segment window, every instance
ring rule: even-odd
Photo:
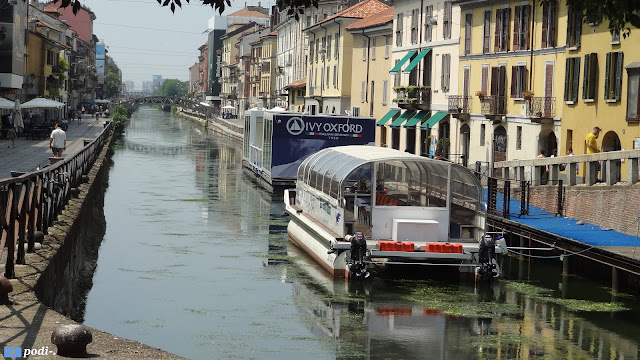
[[[388,85],[388,80],[383,80],[382,99],[382,105],[387,105],[387,101]]]
[[[432,41],[432,30],[433,26],[432,26],[431,22],[433,18],[433,7],[432,5],[425,7],[426,21],[425,19],[426,28],[425,26],[426,39],[427,43]]]
[[[376,37],[373,37],[371,41],[372,41],[371,48],[371,60],[375,60],[376,56]]]
[[[578,95],[578,89],[580,69],[580,57],[576,57],[572,58],[566,58],[565,82],[564,101],[574,103],[577,101]]]
[[[489,66],[488,64],[484,64],[482,65],[481,76],[481,89],[484,93],[485,94],[489,94]]]
[[[614,31],[613,33],[612,31],[612,37],[611,44],[619,44],[620,42],[620,33],[618,31]]]
[[[526,65],[519,65],[517,66],[512,66],[511,94],[511,98],[520,98],[524,97],[523,92],[527,89],[526,84],[527,86],[527,77],[528,79]]]
[[[491,16],[491,12],[492,11],[488,10],[484,12],[483,44],[483,53],[486,53],[485,54],[490,52],[490,38]]]
[[[583,93],[582,98],[586,100],[594,100],[596,97],[598,71],[597,54],[595,53],[585,55],[583,79]]]
[[[445,1],[444,3],[444,7],[443,12],[444,10],[443,19],[443,35],[444,39],[450,39],[451,37],[451,28],[452,26],[451,22],[452,16],[452,6],[451,1]]]
[[[628,76],[627,106],[627,111],[626,120],[636,122],[640,120],[640,103],[639,99],[640,81],[640,70],[639,66],[634,68],[627,68]]]
[[[317,67],[314,72],[314,87],[317,87]]]
[[[321,53],[321,57],[323,61],[325,59],[326,51],[326,37],[322,37]]]
[[[522,126],[517,126],[516,146],[516,150],[521,150],[522,138]]]
[[[513,40],[514,50],[529,50],[529,23],[530,5],[523,5],[515,7],[514,32],[514,42]]]
[[[582,19],[582,10],[570,6],[568,10],[567,25],[567,41],[566,46],[569,48],[576,48],[580,46],[581,35]]]
[[[310,27],[311,25],[311,16],[306,16],[306,27]]]
[[[402,45],[402,39],[403,19],[403,15],[404,14],[401,13],[397,14],[396,23],[396,47],[401,47]]]
[[[365,99],[365,92],[366,86],[365,81],[361,81],[361,102],[364,103]]]
[[[387,59],[389,58],[390,46],[390,37],[386,36],[385,37],[385,54],[384,58]]]
[[[414,9],[413,11],[412,9],[411,20],[411,44],[417,44],[418,42],[418,22],[420,14],[419,15],[420,9]]]
[[[551,0],[543,3],[543,8],[542,31],[541,46],[542,48],[551,47],[555,47],[557,43],[556,37],[557,19],[557,4],[556,0]]]
[[[480,133],[480,146],[484,146],[485,144],[486,127],[485,124],[481,124]]]
[[[623,52],[609,52],[606,57],[605,80],[604,98],[607,100],[616,101],[620,100],[622,80],[622,74]]]
[[[471,52],[471,45],[472,23],[472,14],[470,13],[466,13],[468,14],[465,14],[464,45],[464,55],[469,55]]]
[[[352,107],[352,113],[351,115],[355,117],[361,116],[360,115],[360,108],[358,107]]]
[[[510,12],[510,8],[506,8],[502,9],[496,9],[496,22],[495,35],[494,52],[503,52],[509,50],[509,38]]]
[[[362,60],[365,61],[366,61],[367,57],[367,39],[363,39],[362,50]]]
[[[573,135],[573,130],[569,129],[567,129],[566,136],[566,144],[565,142],[566,149],[568,154],[570,149],[571,151],[573,148],[573,139],[572,141]],[[572,151],[571,152],[572,154]]]
[[[322,67],[321,70],[320,78],[321,84],[321,88],[324,89],[324,67]]]
[[[339,33],[335,33],[335,41],[334,54],[334,58],[336,59],[338,58],[339,46]]]
[[[401,80],[400,76],[401,72],[399,71],[395,73],[394,80],[394,86],[400,86],[400,80]],[[395,64],[394,66],[398,64],[399,62],[399,60],[395,60]]]
[[[449,90],[450,78],[450,65],[451,55],[449,54],[442,54],[441,58],[442,62],[441,83],[441,89],[445,92]]]
[[[315,59],[316,63],[318,61],[319,45],[319,39],[316,39],[315,42]]]
[[[334,65],[333,70],[333,87],[336,88],[337,88],[337,65]]]
[[[326,76],[325,85],[328,89],[329,85],[330,72],[330,68],[328,65],[326,68]]]
[[[327,53],[327,59],[330,59],[331,55],[332,40],[332,36],[330,35],[328,35],[327,40],[327,45],[326,49]]]

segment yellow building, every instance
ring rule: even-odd
[[[239,77],[239,71],[238,67],[240,54],[238,52],[238,48],[237,44],[242,36],[255,32],[255,28],[259,26],[254,22],[250,22],[245,24],[237,23],[228,26],[227,33],[221,36],[222,42],[222,67],[221,90],[221,96],[225,105],[234,105],[237,98],[237,93]]]
[[[536,158],[542,149],[548,157],[557,146],[560,135],[560,127],[563,109],[562,103],[565,80],[565,60],[567,51],[576,40],[576,26],[567,27],[569,14],[565,1],[556,0],[545,3],[499,1],[488,4],[467,0],[457,2],[460,6],[460,53],[459,57],[458,94],[449,95],[449,113],[465,123],[460,128],[460,141],[457,151],[469,159],[469,165],[477,161],[490,166],[494,161]]]
[[[391,90],[388,70],[391,66],[391,52],[392,26],[395,10],[391,7],[378,13],[369,16],[346,27],[346,30],[353,36],[353,48],[351,86],[351,111],[353,116],[368,116],[380,119],[388,113],[391,102],[390,96]],[[382,145],[381,136],[381,127],[376,127],[376,146]]]
[[[344,110],[350,110],[351,100],[353,42],[352,34],[346,31],[346,27],[361,19],[390,8],[379,0],[366,0],[317,22],[303,30],[308,35],[308,71],[305,104],[305,110],[310,113],[344,114]]]
[[[288,91],[288,111],[303,112],[304,110],[304,102],[306,90],[306,78],[302,78],[291,83],[285,86],[284,89]]]
[[[630,37],[625,38],[616,33],[612,35],[608,28],[608,21],[600,19],[586,19],[585,23],[581,24],[574,46],[568,48],[566,52],[566,62],[565,69],[571,70],[560,80],[564,80],[564,98],[560,99],[562,103],[562,140],[559,147],[559,154],[566,154],[571,147],[574,154],[586,154],[585,135],[597,125],[602,131],[597,141],[601,151],[611,151],[625,149],[640,149],[639,102],[638,96],[640,88],[640,48],[636,37],[640,30],[633,27]],[[622,164],[621,174],[615,174],[616,180],[625,179],[627,173],[626,164]]]

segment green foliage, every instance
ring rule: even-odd
[[[121,91],[122,85],[121,72],[117,64],[113,61],[107,62],[106,87],[105,96],[108,98],[113,98],[118,97]]]
[[[394,86],[393,89],[395,92],[404,91],[406,90],[406,87],[402,86]]]
[[[406,87],[406,90],[409,92],[415,91],[420,86],[410,85]]]
[[[59,74],[60,88],[62,89],[66,77],[65,73],[68,71],[69,67],[69,63],[64,60],[64,58],[60,57],[59,56],[58,62],[58,66],[60,70]]]
[[[183,82],[177,79],[166,79],[158,89],[156,95],[161,96],[175,96],[184,97],[188,92],[188,82]]]
[[[114,123],[116,136],[121,136],[124,132],[125,127],[127,122],[131,115],[129,111],[124,107],[119,105],[112,106],[110,111],[112,119]]]

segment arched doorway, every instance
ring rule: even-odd
[[[445,158],[445,159],[449,159],[450,151],[450,124],[448,120],[446,121],[441,121],[439,127],[439,135],[437,143],[437,149],[440,150],[441,156]]]
[[[506,130],[503,126],[499,126],[494,129],[493,144],[493,163],[507,160],[506,159],[507,149],[507,134]],[[502,175],[502,169],[498,169],[494,171],[494,176],[501,177]]]
[[[608,131],[603,137],[602,142],[602,152],[617,151],[621,150],[621,143],[619,138],[616,132],[612,131]],[[613,176],[612,183],[620,182],[621,178],[621,163],[619,159],[616,163],[616,171],[611,175]],[[607,163],[605,160],[602,165],[602,171],[600,175],[602,179],[606,179],[607,173],[606,169]]]
[[[545,152],[545,156],[550,157],[553,153],[554,150],[557,150],[557,139],[555,134],[553,131],[548,134],[547,139],[547,147]]]
[[[463,166],[467,167],[468,165],[469,154],[470,142],[470,128],[468,124],[463,124],[460,129],[461,139],[461,159]]]

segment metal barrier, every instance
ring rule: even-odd
[[[27,243],[27,252],[34,253],[34,235],[37,230],[45,234],[56,218],[67,205],[72,194],[72,189],[76,189],[86,180],[86,176],[112,133],[113,123],[109,123],[97,138],[76,153],[56,163],[39,170],[25,174],[14,174],[19,176],[0,180],[0,259],[7,245],[7,258],[4,277],[15,278],[15,264],[25,264],[25,239]]]

